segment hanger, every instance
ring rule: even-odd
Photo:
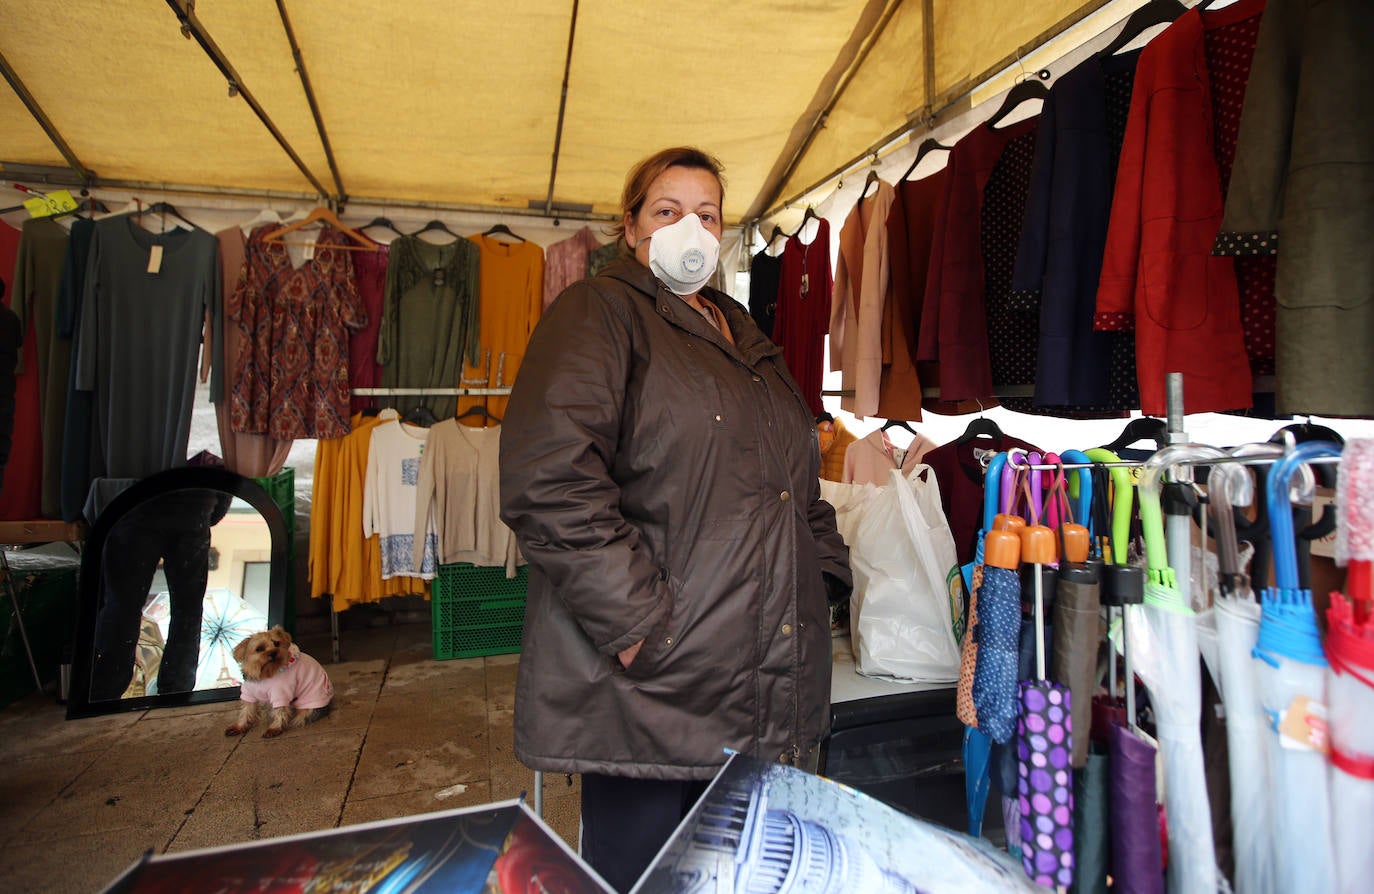
[[[310,211],[308,215],[302,219],[285,225],[266,234],[262,239],[267,242],[280,242],[284,244],[312,244],[317,248],[332,248],[337,249],[376,252],[379,245],[362,234],[344,225],[329,207],[319,206]],[[341,244],[287,240],[283,236],[317,222],[322,222],[331,226],[354,242]]]
[[[880,431],[887,431],[893,428],[901,428],[909,432],[914,436],[918,433],[910,426],[908,422],[903,420],[890,419],[881,427]]]
[[[480,235],[489,236],[504,235],[520,242],[525,242],[525,239],[512,231],[503,223],[497,223]]]
[[[813,219],[818,221],[822,219],[815,213],[814,206],[808,205],[806,209],[801,222],[797,229],[791,235],[791,237],[799,237],[806,225],[808,221]]]
[[[767,240],[764,247],[765,251],[771,248],[778,236],[786,236],[786,234],[779,225],[775,224],[770,235]]]
[[[903,175],[897,179],[899,183],[907,180],[926,155],[933,151],[950,151],[952,147],[945,146],[932,137],[928,137],[919,145],[912,163]]]
[[[403,423],[429,428],[437,422],[437,418],[431,409],[424,405],[420,405],[413,408],[405,414],[402,420]]]
[[[1151,0],[1134,11],[1126,20],[1121,30],[1113,40],[1101,51],[1100,56],[1105,57],[1114,54],[1147,30],[1157,25],[1172,22],[1188,9],[1178,0]]]
[[[865,180],[864,186],[857,201],[862,202],[867,196],[869,187],[876,183],[882,183],[876,169],[870,169]]]
[[[199,229],[196,225],[180,213],[169,202],[159,201],[133,211],[123,213],[116,216],[126,216],[132,218],[138,218],[150,214],[162,214],[164,218],[163,224],[165,228],[165,217],[169,214],[176,218],[192,230]]]
[[[486,420],[500,424],[501,420],[499,417],[493,414],[483,404],[476,404],[468,408],[454,417],[457,421],[472,416],[480,416]]]
[[[384,227],[397,235],[399,237],[407,235],[400,231],[390,219],[383,216],[378,216],[358,228],[358,232],[364,232],[369,229],[375,227]]]
[[[1117,452],[1139,441],[1145,440],[1152,441],[1158,450],[1167,445],[1167,425],[1164,420],[1152,417],[1139,417],[1129,421],[1116,439],[1102,447],[1107,450]]]
[[[814,423],[818,425],[825,422],[833,422],[834,418],[832,414],[824,410],[816,416]]]
[[[982,437],[993,439],[999,439],[1006,436],[994,420],[980,414],[979,416],[970,421],[964,432],[955,440],[956,445],[961,445]]]
[[[1037,99],[1044,100],[1049,96],[1049,90],[1041,80],[1028,78],[1017,82],[1008,92],[1001,106],[985,123],[989,128],[994,128],[1016,108],[1026,102]]]

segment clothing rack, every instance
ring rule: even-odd
[[[1115,462],[1074,462],[1051,464],[1044,463],[1023,465],[1017,464],[1015,468],[1036,471],[1049,471],[1103,468],[1139,468],[1145,461],[1124,460]],[[1253,465],[1270,465],[1283,458],[1284,454],[1265,456],[1265,455],[1186,459],[1181,459],[1172,465],[1205,466],[1228,464]],[[1341,457],[1317,457],[1307,461],[1311,464],[1339,464]],[[979,460],[985,469],[990,456]]]
[[[395,396],[418,395],[441,396],[492,396],[509,395],[512,389],[509,385],[501,387],[436,387],[425,388],[383,387],[358,387],[350,389],[354,396]]]

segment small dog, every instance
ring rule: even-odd
[[[328,714],[332,707],[333,687],[328,675],[318,661],[303,653],[280,625],[267,631],[254,634],[238,644],[232,652],[242,670],[241,709],[235,722],[225,730],[226,737],[244,734],[255,724],[259,710],[270,706],[270,723],[264,734],[265,739],[278,736],[288,727],[301,727]]]

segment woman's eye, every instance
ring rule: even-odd
[[[674,214],[674,210],[667,208],[663,208],[665,209],[661,209],[656,213],[661,217],[672,217]]]
[[[701,220],[706,223],[710,223],[715,221],[715,216],[710,213],[705,213],[700,215]]]

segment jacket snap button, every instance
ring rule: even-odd
[[[752,378],[754,382],[762,382],[762,377],[758,375],[753,375]]]
[[[718,414],[714,416],[715,421],[719,422],[722,421],[722,416]]]
[[[779,497],[782,502],[787,502],[791,499],[791,495],[788,491],[784,491],[780,493]]]
[[[664,642],[666,646],[672,646],[674,641],[672,637],[666,637]]]
[[[785,635],[790,635],[792,631],[792,627],[790,624],[784,623],[781,628],[781,632]]]

